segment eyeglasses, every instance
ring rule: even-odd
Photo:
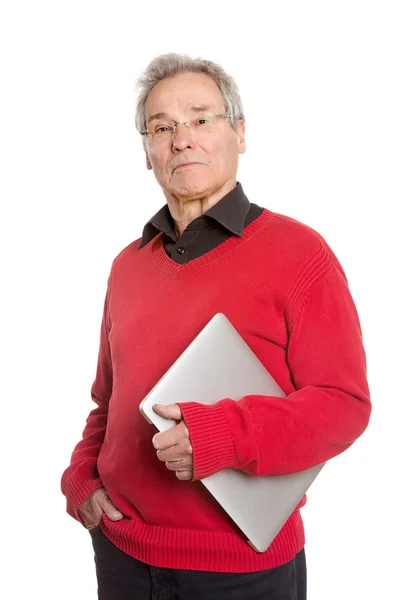
[[[217,114],[210,112],[204,112],[201,116],[197,116],[195,119],[184,122],[167,122],[163,120],[156,120],[152,122],[147,130],[140,132],[141,136],[146,136],[150,143],[156,144],[170,142],[176,134],[177,125],[184,124],[193,135],[205,134],[206,135],[212,132],[215,128],[218,118],[230,118],[232,115],[223,113]]]

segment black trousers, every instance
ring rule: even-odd
[[[90,531],[92,540],[98,585],[98,600],[306,600],[306,564],[304,548],[292,561],[279,567],[263,571],[242,574],[220,573],[152,567],[133,558],[120,550],[110,542],[99,527]]]

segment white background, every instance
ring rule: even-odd
[[[400,114],[398,1],[211,2],[207,4],[186,2],[60,1],[21,2],[8,0],[0,8],[1,195],[2,321],[1,549],[3,554],[0,594],[3,598],[96,599],[96,586],[92,551],[88,533],[67,515],[58,483],[92,407],[89,391],[95,374],[103,300],[111,261],[122,248],[140,236],[145,221],[166,202],[151,173],[146,170],[140,139],[134,127],[135,81],[154,55],[173,51],[208,58],[222,64],[239,84],[246,112],[248,150],[242,158],[238,177],[251,201],[303,221],[318,230],[330,244],[345,268],[363,327],[373,405],[370,427],[354,446],[327,466],[310,490],[304,513],[310,600],[395,598],[398,593],[398,539],[397,496],[394,490],[398,472],[399,370],[398,215]]]

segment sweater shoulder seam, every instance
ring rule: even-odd
[[[295,316],[304,302],[311,287],[333,264],[338,262],[332,251],[326,242],[320,237],[318,248],[310,258],[298,275],[293,284],[289,293],[285,312],[287,321],[289,325],[289,330],[292,327]]]

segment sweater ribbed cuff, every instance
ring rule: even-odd
[[[194,470],[193,481],[207,477],[218,471],[228,468],[232,468],[235,464],[235,457],[233,439],[225,416],[221,406],[218,403],[213,405],[204,405],[194,402],[187,402],[183,403],[178,403],[184,419],[189,431],[191,443],[193,450],[193,456]]]
[[[103,486],[101,479],[98,477],[94,477],[93,469],[85,467],[78,467],[71,472],[67,469],[63,476],[61,484],[62,490],[67,500],[67,512],[82,524],[84,524],[78,512],[78,509],[84,501],[92,495],[95,491]]]

